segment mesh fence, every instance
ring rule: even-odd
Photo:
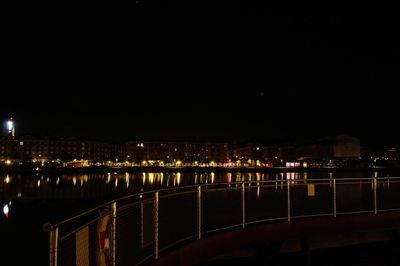
[[[346,213],[369,212],[374,212],[374,199],[373,180],[369,181],[363,181],[361,180],[357,182],[336,182],[337,204],[337,213]]]
[[[257,183],[250,187],[249,186],[245,187],[245,197],[246,219],[247,222],[250,223],[258,221],[276,219],[286,219],[287,215],[287,199],[286,186],[281,186],[281,185]]]
[[[230,227],[240,225],[242,221],[242,217],[241,204],[242,197],[240,183],[230,187],[205,187],[202,193],[202,215],[203,231],[208,232]]]
[[[399,194],[400,188],[400,180],[396,180],[384,179],[377,182],[377,199],[378,211],[381,210],[393,210],[400,209],[400,198]]]
[[[293,217],[332,215],[335,207],[338,214],[348,213],[371,212],[376,208],[380,211],[400,209],[400,180],[367,179],[358,181],[352,180],[327,180],[323,182],[295,181],[283,180],[275,182],[243,182],[227,184],[202,185],[199,191],[197,185],[186,189],[166,190],[158,192],[158,201],[153,192],[127,201],[119,200],[118,205],[114,204],[97,209],[84,219],[74,220],[59,227],[59,233],[57,251],[57,265],[65,266],[74,265],[82,266],[91,265],[112,265],[115,258],[115,265],[135,265],[153,260],[157,249],[162,252],[183,241],[196,239],[199,232],[205,234],[246,224],[279,219],[287,219],[288,213]]]
[[[164,249],[172,244],[184,239],[193,238],[197,232],[197,192],[187,192],[184,194],[179,194],[161,195],[159,201],[159,211],[158,215],[159,219],[159,243],[160,249]],[[179,228],[179,230],[175,229]]]
[[[333,183],[329,184],[309,183],[305,183],[301,184],[297,184],[291,185],[290,191],[291,205],[291,217],[322,215],[332,215],[334,211],[333,210],[333,204],[334,192]]]
[[[58,265],[63,265],[67,266],[72,265],[83,266],[92,265],[96,265],[96,257],[99,252],[99,248],[98,244],[100,240],[99,235],[99,230],[98,225],[101,219],[97,219],[89,223],[75,231],[66,234],[59,239],[58,250],[58,258],[57,256]],[[104,241],[109,241],[105,238],[109,236],[105,236]]]
[[[117,265],[133,265],[149,257],[151,257],[154,252],[154,237],[153,218],[154,200],[147,200],[142,202],[130,204],[121,208],[117,211],[116,224],[116,261]]]

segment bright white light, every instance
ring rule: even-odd
[[[9,208],[8,204],[5,204],[3,208],[3,212],[7,217],[9,212]]]
[[[7,129],[10,133],[13,129],[14,127],[14,125],[13,121],[7,121]]]

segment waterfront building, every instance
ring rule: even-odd
[[[226,162],[228,158],[227,159],[228,144],[223,142],[197,142],[175,141],[139,141],[130,141],[126,143],[127,155],[130,161],[137,163],[146,165],[148,164],[181,166],[179,165],[192,165],[196,166],[205,165],[211,166],[220,165]]]
[[[345,166],[361,160],[360,140],[354,137],[346,135],[338,135],[333,137],[329,137],[305,144],[297,145],[294,150],[295,156],[297,160],[302,161],[308,163],[312,166]]]
[[[11,139],[7,138],[2,138],[0,145],[0,160],[9,160],[25,162],[30,161],[40,161],[44,162],[53,161],[60,161],[87,160],[95,162],[113,162],[124,161],[126,158],[126,153],[125,146],[121,145],[98,141],[73,138],[60,138],[38,137],[26,135],[25,136]]]

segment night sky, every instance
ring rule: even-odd
[[[283,7],[260,6],[250,1],[243,2],[233,1],[228,4],[200,4],[171,1],[152,1],[140,0],[122,4],[111,4],[104,1],[32,2],[5,3],[2,60],[3,64],[0,115],[2,119],[13,114],[17,124],[17,134],[36,133],[44,135],[73,136],[120,140],[143,138],[147,139],[180,136],[190,139],[225,140],[258,140],[269,141],[285,139],[303,140],[341,133],[356,135],[366,144],[400,145],[399,114],[398,100],[395,92],[399,87],[399,49],[398,32],[399,18],[390,7],[353,8],[294,6]]]

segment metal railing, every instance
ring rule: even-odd
[[[158,259],[161,252],[168,250],[180,243],[200,239],[205,235],[235,228],[243,228],[254,224],[277,221],[285,221],[290,222],[294,219],[313,217],[347,215],[363,213],[375,213],[400,210],[400,177],[374,178],[345,178],[253,181],[246,181],[227,183],[205,184],[170,188],[134,194],[117,199],[54,224],[46,223],[43,228],[49,232],[50,248],[49,252],[50,266],[67,265],[132,265]]]

